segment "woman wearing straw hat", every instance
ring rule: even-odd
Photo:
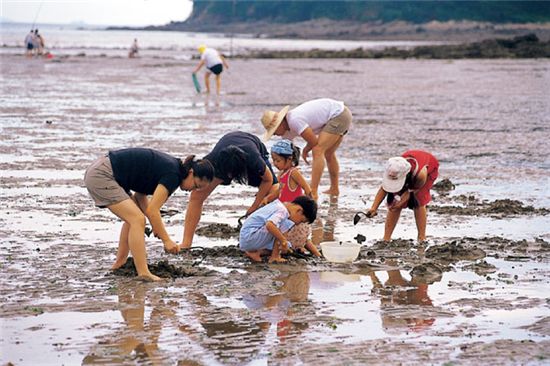
[[[246,213],[246,217],[260,207],[264,198],[268,196],[278,197],[278,181],[269,162],[269,151],[257,136],[246,132],[236,131],[224,135],[204,159],[210,161],[215,169],[215,176],[211,183],[203,190],[191,192],[190,198],[185,218],[183,242],[180,247],[185,248],[191,247],[195,230],[200,220],[204,202],[218,185],[229,185],[233,180],[240,184],[244,184],[259,188],[254,201]]]
[[[318,197],[318,188],[325,165],[325,159],[328,168],[330,179],[330,188],[324,192],[330,195],[339,195],[339,165],[336,155],[336,151],[350,128],[352,120],[352,114],[343,102],[327,98],[322,98],[306,102],[291,110],[286,105],[280,112],[270,111],[265,111],[261,120],[266,132],[263,140],[268,140],[273,135],[282,136],[291,140],[298,136],[302,137],[307,143],[302,152],[302,158],[308,164],[309,152],[313,155],[311,184],[312,196],[316,201]]]
[[[418,241],[426,241],[427,205],[431,200],[430,190],[438,176],[439,161],[431,154],[420,150],[408,150],[400,156],[388,159],[381,186],[366,216],[371,217],[376,216],[378,208],[387,194],[388,210],[385,225],[384,240],[389,241],[401,214],[401,210],[407,207],[414,210],[415,219],[418,232]]]
[[[203,65],[206,65],[205,82],[206,92],[210,94],[210,89],[209,78],[212,73],[216,75],[216,88],[217,94],[220,94],[221,86],[221,73],[223,72],[224,66],[227,70],[229,68],[228,64],[224,57],[216,50],[212,48],[208,48],[204,45],[200,45],[198,48],[200,55],[200,62],[192,73],[195,74],[201,69]]]

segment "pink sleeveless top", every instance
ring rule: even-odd
[[[280,202],[291,202],[296,198],[304,194],[302,188],[298,184],[293,191],[289,185],[289,181],[292,173],[296,168],[292,168],[280,175],[279,179],[281,187],[279,198]]]

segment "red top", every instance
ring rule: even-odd
[[[304,194],[303,190],[301,186],[297,185],[294,190],[290,187],[289,182],[292,172],[297,168],[292,168],[287,171],[283,173],[279,176],[279,180],[281,187],[279,198],[280,202],[292,202],[296,198]]]
[[[431,154],[427,152],[420,150],[409,150],[402,154],[402,157],[406,159],[411,165],[411,171],[414,179],[422,168],[427,167],[427,171],[428,175],[437,170],[439,165],[438,160]]]
[[[411,165],[411,170],[413,182],[420,171],[425,167],[427,168],[427,179],[425,184],[415,193],[420,206],[424,206],[432,199],[429,191],[438,176],[439,161],[431,154],[421,150],[409,150],[402,154],[402,157],[406,159]]]

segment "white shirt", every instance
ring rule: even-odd
[[[319,134],[328,121],[340,115],[344,110],[344,104],[342,101],[338,101],[328,98],[321,98],[306,102],[291,110],[287,113],[286,118],[290,129],[284,136],[285,138],[292,139],[300,135],[309,127],[311,127],[316,136]]]
[[[34,35],[33,33],[29,33],[25,38],[25,45],[26,47],[28,43],[34,43]]]
[[[211,48],[206,48],[204,52],[203,52],[201,56],[201,60],[204,60],[207,68],[210,68],[216,65],[221,64],[222,64],[222,60],[218,53],[215,49]]]

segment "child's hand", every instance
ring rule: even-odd
[[[174,242],[171,240],[169,239],[163,242],[165,252],[173,254],[177,254],[179,252],[181,248]]]
[[[263,197],[265,198],[261,201],[260,206],[264,206],[268,204],[269,202],[268,197]]]
[[[282,241],[280,245],[281,245],[281,253],[285,254],[289,251],[288,242],[288,241],[284,240],[286,241]]]
[[[389,207],[389,210],[393,211],[400,210],[406,207],[408,203],[409,197],[410,197],[408,192],[406,192],[400,196],[395,196],[396,198]]]
[[[370,209],[366,212],[366,217],[369,218],[375,217],[377,214],[377,209],[372,208]]]

